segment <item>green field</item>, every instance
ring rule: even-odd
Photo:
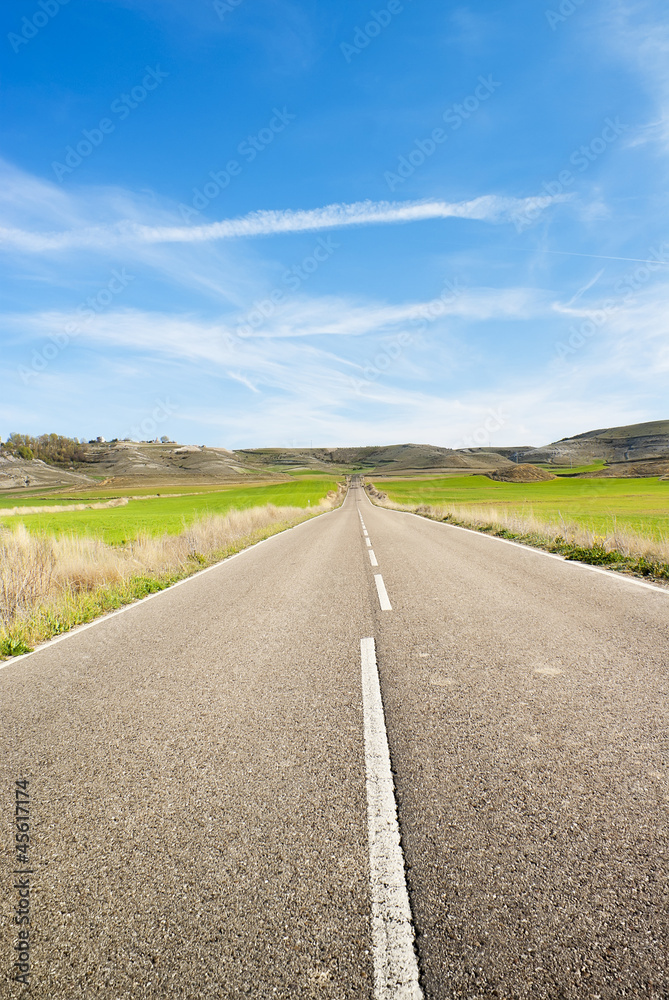
[[[588,473],[600,470],[606,468],[606,463],[602,460],[598,460],[586,465],[564,466],[558,466],[547,463],[536,463],[537,467],[544,469],[555,475],[562,476],[567,476],[574,475],[578,473]]]
[[[176,534],[193,521],[209,513],[222,514],[234,509],[242,509],[269,504],[303,507],[316,505],[331,490],[337,490],[337,481],[314,476],[311,481],[284,482],[270,485],[264,484],[227,487],[189,493],[185,492],[175,497],[155,495],[148,499],[131,500],[126,506],[106,509],[3,516],[0,508],[0,523],[8,528],[22,522],[30,531],[58,536],[66,533],[85,534],[101,538],[108,543],[121,544],[136,538],[140,534],[158,535],[166,533]],[[54,505],[91,502],[119,494],[92,491],[85,494],[55,495],[16,499],[9,503],[7,497],[3,497],[2,507],[25,505]],[[124,495],[142,495],[142,490],[124,490]],[[165,487],[165,493],[178,492],[172,487]]]
[[[397,503],[410,505],[435,504],[466,506],[488,506],[507,511],[530,512],[544,520],[555,520],[561,517],[601,533],[619,528],[629,528],[651,538],[669,538],[669,483],[653,479],[581,479],[561,478],[544,482],[521,484],[496,482],[484,476],[475,475],[424,480],[376,480],[375,485]]]
[[[0,516],[3,509],[16,507],[31,506],[77,504],[102,501],[120,497],[147,496],[156,497],[168,494],[190,495],[224,491],[229,489],[240,488],[239,483],[227,485],[219,483],[212,485],[177,485],[170,483],[161,489],[152,484],[144,486],[90,489],[73,492],[62,489],[53,490],[25,491],[0,495]],[[269,485],[266,480],[255,484],[261,486]]]

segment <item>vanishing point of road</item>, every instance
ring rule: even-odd
[[[8,663],[0,670],[3,876],[0,996],[50,1000],[165,998],[392,1000],[475,998],[607,1000],[669,997],[669,763],[667,729],[669,674],[669,592],[476,533],[373,506],[355,478],[344,504],[136,605]],[[15,953],[14,784],[29,781],[31,809],[30,987],[11,981]]]

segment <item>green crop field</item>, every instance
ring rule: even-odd
[[[121,497],[147,496],[156,497],[171,494],[187,495],[202,494],[240,488],[240,484],[236,482],[229,485],[218,483],[211,485],[181,485],[169,483],[158,489],[154,483],[132,487],[102,488],[92,488],[73,492],[61,488],[48,490],[30,491],[0,495],[0,516],[3,509],[18,507],[91,503]],[[268,486],[268,480],[253,484],[259,486]]]
[[[424,480],[379,480],[375,485],[397,503],[410,505],[429,504],[488,506],[515,512],[530,512],[544,520],[555,520],[560,517],[600,532],[626,528],[653,538],[669,538],[669,483],[655,479],[581,479],[561,478],[544,482],[521,484],[496,482],[484,476],[475,475]]]
[[[108,543],[119,544],[132,540],[140,534],[158,535],[166,533],[176,534],[194,520],[211,513],[222,514],[234,509],[242,509],[269,504],[304,507],[315,505],[331,490],[337,490],[336,480],[316,477],[312,480],[288,481],[271,485],[263,484],[219,488],[195,493],[185,493],[175,497],[154,495],[147,499],[130,500],[126,506],[96,510],[46,512],[26,515],[18,514],[3,517],[0,508],[0,524],[8,528],[22,522],[30,531],[58,535],[69,533],[90,535],[101,538]],[[22,505],[49,505],[92,502],[106,498],[99,493],[65,495],[22,498]],[[2,503],[3,507],[19,505],[15,498],[13,503]],[[177,492],[171,487],[165,487],[165,493]],[[124,491],[128,497],[134,491]]]
[[[587,465],[565,466],[558,466],[547,463],[536,463],[538,467],[546,470],[557,476],[566,476],[573,475],[577,473],[587,473],[601,470],[606,467],[606,463],[602,460],[597,460]]]

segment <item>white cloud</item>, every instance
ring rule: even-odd
[[[110,246],[169,243],[198,243],[356,226],[405,223],[435,219],[459,218],[494,223],[502,223],[568,199],[566,195],[513,198],[487,195],[468,201],[452,203],[442,201],[398,202],[378,202],[366,201],[348,204],[333,204],[320,208],[305,210],[255,211],[245,216],[199,226],[147,225],[132,219],[119,219],[112,224],[76,226],[59,232],[30,230],[8,225],[0,227],[0,247],[25,253],[37,253],[74,249],[92,249],[109,250]]]
[[[279,278],[286,264],[258,259],[252,246],[231,241],[244,237],[352,226],[404,223],[429,218],[462,218],[499,224],[536,203],[546,208],[552,199],[503,199],[492,196],[454,203],[440,201],[335,205],[302,212],[260,212],[199,227],[174,226],[174,206],[113,189],[64,189],[8,169],[6,195],[0,195],[0,216],[22,246],[48,254],[19,259],[21,269],[37,280],[68,290],[23,301],[35,312],[0,316],[7,331],[6,384],[22,400],[17,412],[44,414],[45,427],[56,417],[82,421],[70,432],[81,433],[84,414],[98,413],[102,397],[114,417],[149,393],[183,394],[182,423],[220,428],[223,443],[237,445],[304,442],[343,444],[415,440],[448,445],[471,438],[493,411],[508,414],[491,439],[494,444],[544,443],[568,433],[653,415],[669,365],[665,320],[669,296],[646,284],[637,301],[627,302],[567,365],[540,367],[521,356],[511,369],[499,328],[485,323],[517,322],[513,340],[558,338],[561,312],[565,327],[593,316],[605,294],[600,274],[555,306],[556,290],[523,286],[463,288],[442,300],[398,300],[394,288],[375,299],[353,294],[306,295],[329,284],[325,274],[289,296]],[[132,290],[85,324],[67,306],[96,291],[100,261],[111,266],[138,266]],[[81,331],[74,348],[24,385],[15,367],[74,319]],[[416,330],[425,315],[430,321],[422,341],[420,335],[384,370],[369,378],[364,374],[400,332]],[[237,331],[278,279],[284,298],[242,338]],[[108,376],[114,363],[125,365],[121,391]],[[591,256],[546,249],[546,258]],[[176,283],[197,294],[170,298]],[[501,360],[499,376],[489,357],[492,351]]]
[[[625,145],[631,148],[649,143],[661,143],[669,152],[669,26],[666,19],[666,5],[656,0],[617,0],[608,15],[612,28],[611,38],[614,46],[628,64],[632,64],[641,79],[645,81],[649,96],[654,106],[653,120],[637,126],[625,139]]]

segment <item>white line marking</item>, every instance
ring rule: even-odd
[[[378,574],[374,576],[377,589],[381,610],[392,610],[392,606],[391,606],[383,579],[382,575]]]
[[[366,537],[368,537],[368,532],[365,530],[363,530],[363,535]]]
[[[368,547],[371,547],[371,541],[368,536],[365,540]]]
[[[371,548],[369,551],[370,561],[372,566],[374,567],[378,566],[378,562],[375,555],[374,551]]]
[[[414,947],[414,933],[406,883],[387,737],[373,638],[362,638],[361,643],[361,657],[370,873],[372,940],[374,967],[374,1000],[422,1000],[423,995],[419,983],[417,959]]]

